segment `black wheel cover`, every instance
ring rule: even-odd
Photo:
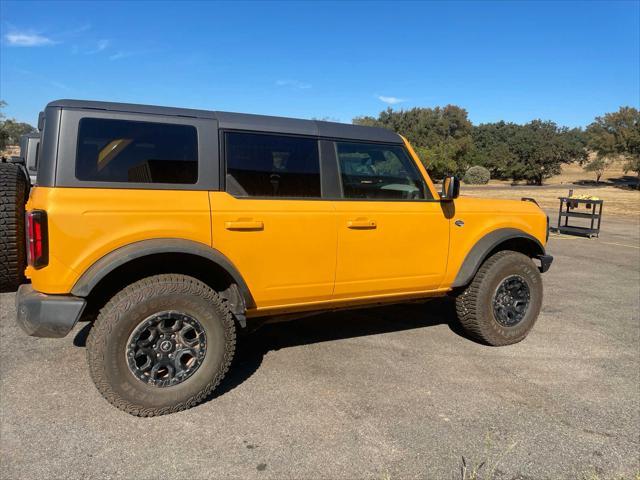
[[[513,327],[522,321],[526,315],[530,300],[530,290],[527,281],[521,275],[510,275],[500,283],[493,297],[493,313],[496,320],[499,324],[505,327]]]
[[[126,354],[127,364],[131,373],[139,380],[149,385],[157,387],[169,387],[177,385],[185,381],[199,368],[206,354],[207,344],[205,330],[198,320],[189,315],[175,311],[163,311],[155,314],[145,319],[134,329],[127,343]]]

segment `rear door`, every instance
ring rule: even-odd
[[[335,292],[335,298],[421,292],[436,289],[441,285],[446,269],[449,241],[449,223],[439,201],[435,200],[420,171],[403,145],[393,145],[338,141],[334,143],[341,183],[342,199],[334,202],[337,214],[338,246]]]
[[[232,261],[244,277],[259,308],[300,304],[331,299],[333,290],[335,270],[337,235],[334,202],[322,199],[318,139],[313,137],[233,131],[229,131],[222,134],[224,143],[225,191],[210,193],[213,245]]]

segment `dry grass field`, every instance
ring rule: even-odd
[[[595,183],[596,177],[594,173],[585,171],[583,167],[576,163],[571,163],[562,166],[562,173],[545,181],[545,185],[567,184],[576,183]],[[614,163],[611,167],[606,170],[601,180],[601,183],[613,183],[621,181],[625,178],[629,179],[633,178],[634,172],[624,173],[623,166],[624,161],[620,160]],[[489,185],[498,185],[511,184],[508,182],[497,180],[490,180]]]
[[[570,189],[574,189],[574,194],[594,196],[604,200],[603,215],[632,216],[637,219],[640,215],[640,190],[631,188],[627,183],[635,180],[630,171],[627,175],[623,172],[621,164],[617,164],[605,172],[599,185],[595,185],[595,175],[590,172],[586,172],[577,164],[564,165],[562,174],[548,179],[542,187],[519,185],[512,186],[509,182],[493,180],[487,185],[463,185],[461,189],[461,195],[476,197],[519,199],[523,197],[533,197],[544,209],[556,209],[559,205],[558,197],[567,195]]]

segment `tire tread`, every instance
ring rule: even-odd
[[[132,284],[120,291],[103,307],[90,331],[87,341],[87,353],[90,375],[100,394],[110,403],[119,409],[135,416],[148,417],[173,413],[191,408],[205,400],[218,385],[227,373],[235,351],[236,337],[233,316],[227,305],[218,294],[202,282],[192,277],[176,274],[163,274],[145,278]],[[225,333],[225,349],[222,363],[216,374],[207,385],[194,395],[174,405],[160,408],[148,407],[133,403],[119,396],[111,387],[104,375],[106,344],[122,315],[135,304],[141,302],[148,297],[149,290],[158,295],[175,294],[187,294],[200,296],[211,302],[212,306],[220,313]]]
[[[460,323],[469,334],[476,339],[486,344],[497,346],[505,345],[515,343],[523,339],[529,331],[525,331],[523,335],[512,339],[500,339],[493,335],[487,327],[487,321],[479,310],[479,302],[481,297],[488,294],[483,287],[484,279],[491,273],[498,263],[509,259],[513,262],[530,261],[528,257],[521,253],[508,250],[503,250],[496,253],[487,259],[481,266],[474,277],[472,281],[462,292],[457,295],[455,303],[457,317]]]
[[[14,292],[24,281],[24,271],[26,267],[25,227],[24,222],[25,205],[29,188],[27,181],[19,166],[11,163],[0,163],[0,292]]]

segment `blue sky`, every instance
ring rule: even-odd
[[[406,2],[273,3],[155,2],[18,2],[1,0],[0,97],[8,103],[5,114],[34,124],[44,104],[59,97],[142,103],[311,118],[316,117],[348,122],[357,115],[375,115],[386,107],[401,108],[455,104],[466,108],[473,123],[503,120],[523,123],[535,118],[550,119],[567,126],[586,126],[595,116],[628,105],[639,107],[640,99],[640,1],[621,2]]]

